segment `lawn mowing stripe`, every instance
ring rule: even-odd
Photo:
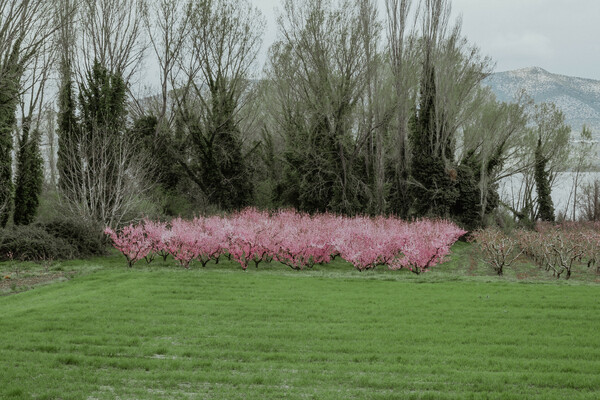
[[[33,394],[50,398],[186,398],[193,394],[208,398],[259,398],[272,397],[364,398],[597,398],[600,381],[600,339],[597,334],[600,317],[597,287],[464,282],[426,283],[352,279],[267,273],[224,273],[216,270],[156,271],[139,272],[102,271],[67,282],[0,299],[2,318],[0,361],[11,385],[0,389],[0,395],[28,398]]]

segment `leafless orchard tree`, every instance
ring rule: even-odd
[[[594,181],[584,185],[577,199],[578,209],[579,207],[580,218],[586,221],[600,221],[600,180],[596,179]]]

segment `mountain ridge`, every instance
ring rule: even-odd
[[[566,121],[571,127],[574,134],[580,133],[584,124],[591,129],[594,138],[600,141],[600,81],[588,78],[575,77],[552,73],[538,66],[534,66],[515,70],[494,73],[484,80],[484,84],[490,87],[499,101],[514,101],[519,92],[524,89],[528,95],[532,97],[536,103],[547,102],[553,102],[564,112]]]

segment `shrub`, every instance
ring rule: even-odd
[[[48,221],[37,223],[40,227],[55,238],[64,240],[68,243],[75,249],[76,253],[73,257],[85,257],[101,255],[105,253],[106,247],[106,241],[101,228],[93,224],[71,218],[55,218]]]
[[[41,227],[33,225],[27,226],[17,226],[11,229],[5,229],[0,232],[0,260],[7,260],[9,252],[16,259],[27,261],[40,261],[54,259],[69,259],[77,256],[77,249],[64,239],[53,236]]]

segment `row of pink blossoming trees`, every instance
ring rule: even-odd
[[[204,266],[212,259],[217,264],[222,257],[230,257],[240,264],[244,271],[252,264],[258,267],[261,262],[277,261],[296,270],[300,270],[329,262],[338,256],[354,265],[357,269],[362,271],[385,265],[394,270],[405,268],[417,274],[423,272],[440,263],[450,252],[450,248],[465,232],[453,223],[442,220],[420,220],[408,222],[392,217],[346,217],[329,214],[310,215],[288,210],[273,213],[261,212],[254,209],[248,209],[226,217],[219,216],[196,218],[192,220],[175,219],[167,223],[155,222],[148,220],[127,226],[117,231],[107,228],[104,232],[110,236],[114,246],[126,257],[129,267],[143,259],[150,263],[157,255],[166,259],[170,255],[183,267],[188,268],[194,259]]]

